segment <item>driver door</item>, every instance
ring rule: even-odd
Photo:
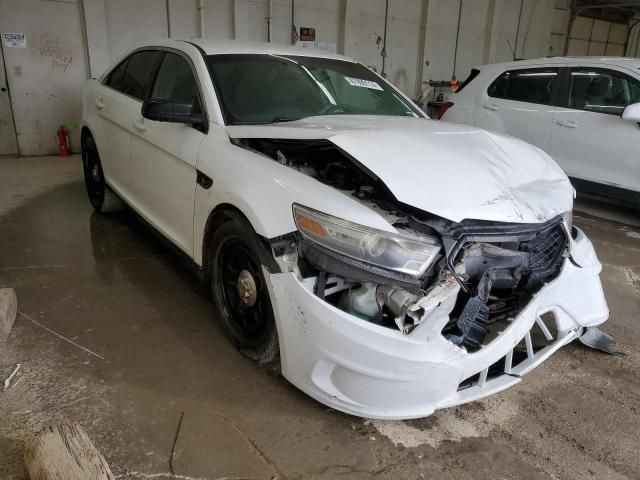
[[[143,118],[140,109],[136,122],[132,150],[132,160],[137,191],[139,196],[140,214],[159,231],[190,256],[193,256],[193,224],[196,181],[196,159],[200,145],[207,134],[190,125],[156,121]],[[155,100],[171,100],[183,103],[192,103],[195,111],[202,111],[202,97],[196,78],[196,73],[190,58],[181,52],[167,51],[161,61],[149,98]]]

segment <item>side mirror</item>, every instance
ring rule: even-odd
[[[184,103],[168,100],[158,100],[150,99],[143,102],[141,113],[143,117],[152,120],[161,122],[178,123],[188,124],[202,131],[205,127],[205,118],[202,112],[193,112],[193,103]]]
[[[636,104],[631,104],[627,106],[624,110],[622,114],[622,119],[625,120],[640,123],[640,103],[634,103]]]

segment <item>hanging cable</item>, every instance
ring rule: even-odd
[[[457,79],[455,74],[457,63],[457,58],[459,38],[461,22],[462,4],[462,0],[459,0],[459,7],[457,27],[454,53],[453,64],[452,81]]]

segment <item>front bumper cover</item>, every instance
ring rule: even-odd
[[[430,415],[434,410],[473,401],[500,391],[520,381],[522,376],[541,363],[559,348],[580,336],[584,328],[604,323],[609,314],[599,277],[601,267],[589,239],[579,229],[571,243],[572,261],[565,260],[560,274],[537,293],[509,326],[487,345],[475,352],[468,353],[443,337],[440,330],[449,320],[449,313],[457,295],[456,289],[444,294],[439,307],[409,335],[370,323],[336,308],[314,295],[312,281],[301,280],[293,273],[266,274],[279,333],[283,376],[296,386],[322,403],[350,414],[371,418],[390,419],[406,419]],[[553,317],[554,337],[543,349],[531,349],[531,329],[549,312]],[[512,362],[513,350],[520,343],[526,345],[527,357],[516,365]],[[503,361],[504,365],[498,375],[487,375],[491,366]]]

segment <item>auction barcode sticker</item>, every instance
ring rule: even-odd
[[[360,87],[378,90],[382,91],[382,88],[377,82],[369,80],[361,79],[350,77],[344,77],[347,82],[352,86]]]

